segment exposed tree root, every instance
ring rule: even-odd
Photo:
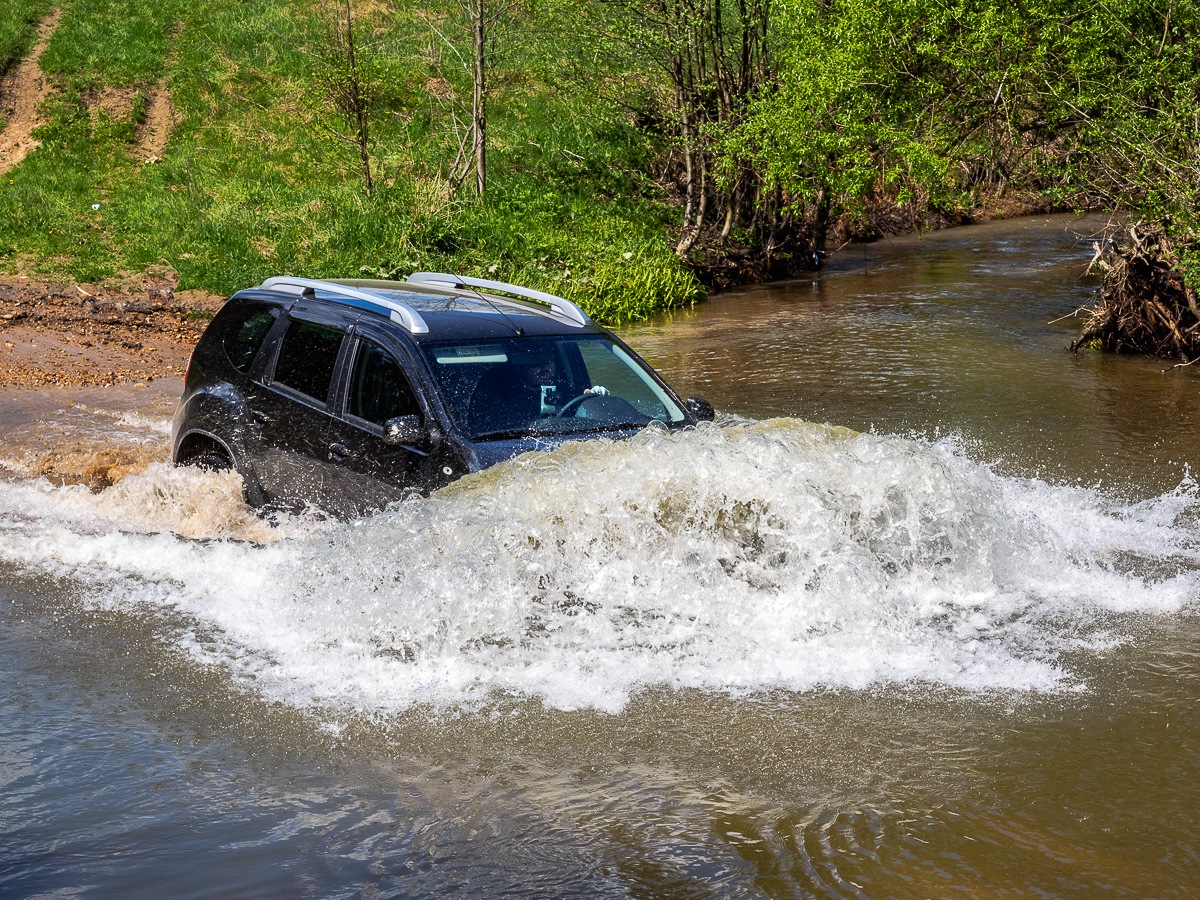
[[[1200,358],[1200,310],[1196,293],[1186,282],[1181,267],[1181,259],[1188,251],[1200,248],[1171,237],[1160,227],[1139,222],[1128,230],[1129,240],[1113,245],[1097,246],[1093,263],[1104,270],[1104,282],[1097,294],[1085,328],[1070,349],[1092,348],[1119,353],[1134,353],[1178,360],[1186,365]]]

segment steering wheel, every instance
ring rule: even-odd
[[[585,393],[575,397],[562,406],[555,415],[561,417],[577,417],[579,409],[588,401],[599,395]]]

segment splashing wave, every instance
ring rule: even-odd
[[[619,710],[636,691],[652,687],[745,693],[901,683],[936,684],[971,690],[1072,690],[1080,686],[1063,660],[1067,651],[1102,649],[1121,639],[1113,613],[1176,614],[1194,605],[1200,585],[1199,496],[1190,478],[1172,493],[1134,505],[1089,490],[1003,476],[972,460],[955,443],[866,435],[786,419],[673,434],[650,431],[623,443],[589,442],[527,456],[368,518],[340,525],[300,517],[270,527],[244,510],[234,478],[153,466],[101,494],[26,482],[7,484],[0,498],[0,558],[22,568],[80,580],[99,604],[151,603],[188,618],[182,644],[199,659],[225,665],[274,699],[385,714],[420,704],[444,707],[484,704],[497,692],[539,699],[553,707]]]

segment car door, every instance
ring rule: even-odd
[[[443,474],[429,434],[433,419],[408,373],[400,358],[411,366],[409,355],[377,336],[357,334],[347,354],[348,366],[339,407],[340,415],[331,420],[329,446],[330,462],[326,494],[342,514],[355,514],[382,507],[413,489],[427,490],[447,480]],[[426,427],[424,438],[407,444],[393,445],[383,439],[386,421],[401,416],[417,416]]]
[[[254,466],[267,500],[290,507],[310,505],[321,506],[329,460],[330,400],[336,385],[336,374],[346,338],[346,329],[317,317],[308,317],[301,311],[289,316],[276,356],[248,397],[254,435]]]

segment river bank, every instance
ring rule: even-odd
[[[167,377],[182,378],[194,343],[225,298],[199,290],[176,292],[174,280],[145,274],[110,285],[48,283],[18,276],[0,277],[0,387],[93,386],[125,383],[144,384]]]
[[[162,378],[183,376],[193,345],[226,297],[201,290],[178,290],[179,275],[160,266],[152,270],[99,284],[41,280],[19,275],[0,275],[0,387],[97,386],[124,383],[147,383]],[[966,225],[1031,218],[1037,207],[1032,201],[1012,199],[1006,203],[996,200],[974,214],[953,218],[876,221],[882,240],[914,238]],[[710,261],[700,264],[700,275],[718,291],[699,303],[718,302],[723,293],[763,283],[772,273],[769,259],[733,256],[718,263]],[[855,246],[867,246],[874,241],[857,241],[849,223],[839,220],[833,232],[838,244],[824,262],[826,266],[855,253]],[[810,269],[780,270],[794,277]]]

